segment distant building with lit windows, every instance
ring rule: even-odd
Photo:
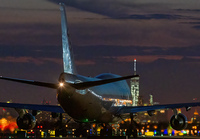
[[[168,116],[167,111],[168,110],[157,110],[157,112],[156,110],[154,114],[156,115],[150,116],[149,115],[147,112],[142,112],[138,113],[137,118],[138,120],[139,118],[140,123],[155,123],[164,122],[168,122],[167,114]]]
[[[57,118],[53,118],[52,115],[52,113],[50,112],[45,111],[41,111],[36,117],[36,120],[38,124],[45,122],[43,121],[54,122],[58,122],[59,118],[59,114]],[[68,118],[69,120],[69,116],[65,113],[63,113],[62,116],[63,123],[65,120],[66,122]],[[50,103],[50,101],[46,101],[45,98],[42,103],[44,105],[49,105]]]
[[[41,123],[43,121],[51,121],[49,122],[55,121],[56,123],[57,119],[53,118],[52,117],[51,112],[43,111],[41,111],[36,117],[36,119],[37,123]],[[42,104],[45,105],[49,105],[50,103],[51,102],[44,100],[46,99],[43,99]]]
[[[191,117],[191,122],[194,123],[200,123],[200,117],[198,111],[197,113],[197,109],[195,109],[195,111],[192,118]]]

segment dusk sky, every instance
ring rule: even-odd
[[[98,0],[0,0],[0,66],[0,75],[4,76],[56,83],[60,74],[63,70],[62,59],[61,32],[59,2],[65,2],[67,14],[70,36],[71,40],[78,72],[83,75],[88,76],[95,76],[101,73],[112,73],[122,75],[129,75],[133,73],[133,59],[137,58],[137,73],[141,76],[140,81],[140,93],[148,102],[149,94],[153,94],[155,101],[161,104],[189,102],[194,102],[193,97],[200,101],[200,1],[198,0]],[[15,103],[28,103],[41,104],[43,98],[52,102],[52,104],[56,104],[56,90],[5,81],[0,81],[0,101],[4,102],[11,99]]]

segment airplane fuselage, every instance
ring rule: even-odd
[[[104,101],[97,91],[100,91],[107,90],[107,86],[103,85],[102,85],[97,88],[91,88],[83,90],[78,90],[66,83],[65,82],[63,86],[58,88],[57,93],[57,97],[58,101],[67,114],[77,121],[82,122],[97,122],[104,123],[115,122],[120,120],[120,118],[115,116],[109,109],[114,103],[115,102],[108,101]],[[94,78],[86,77],[77,75],[61,74],[59,81],[61,82],[65,81],[66,82],[72,81],[73,82],[79,81],[79,82],[87,80],[97,80]],[[117,81],[116,83],[110,83],[110,87],[112,88],[112,85],[117,85]],[[128,85],[126,84],[128,83],[124,82],[124,86]],[[118,86],[119,91],[121,86]],[[109,74],[109,76],[113,75],[114,76],[113,74]],[[115,91],[111,93],[115,94]],[[127,92],[128,94],[131,92]]]
[[[97,97],[90,92],[88,92],[85,94],[81,94],[76,92],[74,88],[67,85],[65,85],[65,87],[58,89],[58,93],[57,98],[61,106],[65,111],[67,113],[73,118],[77,121],[84,122],[103,122],[107,123],[111,121],[112,121],[112,114],[101,105],[102,103],[101,99]]]

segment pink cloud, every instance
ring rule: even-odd
[[[8,56],[10,57],[4,57],[0,58],[1,63],[2,62],[6,62],[21,63],[33,63],[37,65],[40,65],[45,63],[45,61],[48,61],[56,63],[62,63],[58,61],[60,61],[60,59],[54,58],[40,58],[26,57],[14,57]]]
[[[119,62],[130,62],[134,60],[136,57],[137,61],[141,62],[148,63],[155,61],[161,58],[163,59],[172,60],[180,60],[184,57],[182,56],[176,55],[172,56],[168,55],[149,55],[145,56],[133,55],[128,55],[130,56],[125,56],[113,57]]]
[[[40,58],[44,61],[48,61],[51,62],[58,64],[62,64],[62,62],[63,62],[61,58]]]
[[[63,62],[61,58],[41,58],[25,57],[14,57],[8,56],[10,57],[4,57],[0,58],[1,63],[2,62],[6,62],[21,63],[33,63],[37,65],[41,65],[45,63],[46,62],[52,62],[58,64],[62,64],[62,62]],[[95,63],[94,61],[90,60],[78,60],[80,61],[75,61],[76,65],[94,65]]]
[[[23,63],[27,63],[32,62],[39,65],[40,64],[44,63],[43,62],[37,59],[30,57],[15,57],[7,56],[9,57],[4,57],[0,58],[0,61],[4,62],[8,62]]]
[[[200,56],[188,56],[188,58],[196,59],[199,60],[200,58]]]
[[[94,61],[90,60],[78,60],[80,61],[75,61],[76,65],[94,65],[96,63]]]

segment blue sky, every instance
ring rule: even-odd
[[[133,0],[71,0],[67,1],[63,0],[28,0],[22,0],[14,1],[0,0],[1,4],[0,9],[0,62],[1,66],[0,71],[1,75],[29,79],[53,82],[57,82],[59,74],[63,71],[62,66],[61,34],[60,19],[59,2],[66,2],[67,8],[67,14],[71,41],[73,46],[77,68],[79,73],[87,76],[95,76],[103,72],[109,72],[121,75],[125,75],[132,74],[132,62],[135,57],[139,63],[137,65],[138,73],[141,77],[140,85],[140,92],[148,101],[148,94],[154,94],[154,100],[162,104],[184,102],[192,102],[194,97],[200,99],[199,89],[200,72],[200,12],[198,0],[167,0]],[[43,98],[50,100],[56,105],[56,90],[24,85],[3,81],[1,81],[0,96],[0,101],[5,101],[11,98],[14,102],[27,103],[41,103]]]

